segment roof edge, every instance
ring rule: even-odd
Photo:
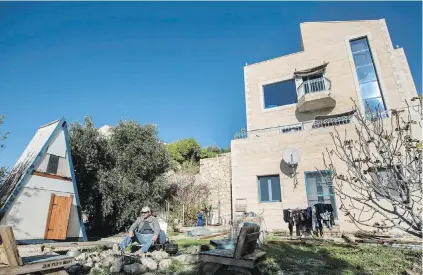
[[[313,21],[303,22],[299,24],[308,24],[325,23],[342,23],[359,22],[372,22],[386,19],[384,18],[380,18],[378,19],[359,20],[354,20],[336,21]]]

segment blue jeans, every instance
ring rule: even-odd
[[[123,240],[120,245],[121,250],[124,251],[127,246],[132,243],[133,239],[142,245],[141,250],[142,252],[146,253],[151,246],[153,242],[152,239],[154,235],[152,234],[141,234],[137,232],[134,232],[134,237],[132,238],[128,236],[126,236]],[[160,231],[158,239],[160,244],[164,244],[166,241],[166,236],[164,232],[165,231]]]

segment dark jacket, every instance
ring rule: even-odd
[[[151,216],[144,220],[142,217],[137,218],[137,220],[133,223],[129,229],[130,233],[131,231],[135,231],[141,233],[142,230],[143,228],[145,222],[147,227],[147,224],[152,230],[154,235],[159,235],[161,229],[158,221],[154,216]]]

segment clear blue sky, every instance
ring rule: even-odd
[[[243,67],[245,63],[252,63],[299,51],[300,47],[299,23],[308,21],[376,19],[386,18],[393,43],[404,47],[417,88],[421,93],[422,81],[422,2],[230,2],[155,2],[72,2],[10,3],[0,2],[0,114],[6,115],[5,125],[0,126],[1,131],[12,131],[5,150],[0,154],[0,164],[11,165],[19,156],[39,126],[63,116],[70,122],[81,120],[88,114],[92,116],[97,127],[106,124],[114,125],[122,118],[129,118],[144,123],[153,123],[159,125],[160,139],[170,142],[187,137],[194,137],[203,145],[229,146],[234,133],[245,126],[245,115]]]

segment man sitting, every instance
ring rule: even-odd
[[[126,236],[120,245],[121,250],[124,252],[127,246],[134,240],[142,245],[141,252],[146,253],[153,243],[154,244],[159,237],[159,244],[164,244],[166,240],[165,233],[161,231],[159,223],[157,219],[153,216],[152,216],[150,208],[146,206],[142,208],[141,215],[131,226],[129,229],[128,235]]]

